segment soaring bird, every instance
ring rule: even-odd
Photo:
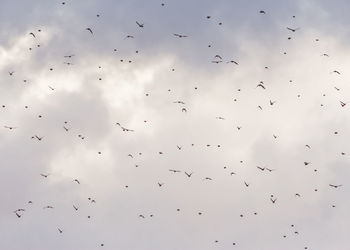
[[[347,104],[341,101],[340,102],[341,106],[343,107]]]
[[[124,40],[129,38],[133,38],[135,37],[131,35],[127,35],[124,39]]]
[[[145,27],[144,26],[144,24],[142,24],[137,21],[136,20],[136,24],[141,28]]]
[[[72,180],[78,184],[80,184],[80,181],[77,179]]]
[[[231,60],[226,63],[233,63],[237,65],[239,65],[239,63],[233,60]]]
[[[190,173],[190,174],[186,172],[183,172],[187,175],[186,176],[190,178],[192,176],[193,172]]]
[[[169,169],[170,172],[176,173],[181,172],[180,170]]]
[[[14,71],[9,72],[11,71],[8,72],[11,77],[14,73]]]
[[[301,28],[293,28],[295,29],[287,27],[287,29],[293,32],[297,31],[299,29]]]
[[[265,14],[267,13],[263,10],[260,10],[259,13],[261,14]]]
[[[174,33],[173,35],[179,38],[185,38],[189,36],[185,35]]]
[[[258,87],[262,87],[260,88],[266,89],[264,85],[262,84],[264,83],[260,83],[256,86]]]
[[[185,102],[181,101],[174,101],[173,103],[181,104],[185,105]]]
[[[339,185],[329,184],[330,187],[337,188],[342,186],[342,184]]]
[[[88,27],[88,28],[85,29],[90,32],[92,35],[93,33],[92,29]]]
[[[63,230],[59,228],[58,229],[59,233],[63,233]]]
[[[334,70],[330,73],[336,73],[340,75],[342,73],[338,72],[340,71]]]
[[[46,178],[51,174],[43,174],[41,173],[40,175],[45,178]]]
[[[271,202],[274,203],[276,202],[277,198],[274,199],[270,198]]]
[[[256,167],[262,171],[266,170],[265,169],[265,167],[263,168],[259,166]]]
[[[8,126],[4,126],[4,128],[6,128],[10,130],[16,129],[18,127]]]
[[[35,38],[36,38],[35,34],[32,32],[30,32],[29,35],[31,35]]]

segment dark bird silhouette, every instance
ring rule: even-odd
[[[342,186],[342,184],[339,185],[329,184],[330,187],[337,188]]]
[[[178,150],[181,150],[182,148],[182,146],[179,146],[177,145]]]
[[[45,178],[46,178],[51,174],[43,174],[41,173],[40,175]]]
[[[346,106],[346,103],[345,103],[341,101],[340,102],[340,103],[342,107]]]
[[[180,170],[169,169],[170,172],[176,173],[181,172]]]
[[[295,29],[287,27],[287,29],[293,32],[297,31],[297,30],[301,28],[295,28]]]
[[[262,87],[260,88],[266,89],[264,85],[261,83],[260,82],[257,86],[258,87]]]
[[[261,14],[265,14],[267,13],[263,10],[260,10],[259,13]]]
[[[226,63],[233,63],[237,65],[239,65],[239,63],[233,60],[231,60]]]
[[[258,166],[256,167],[262,171],[266,170],[265,169],[265,166],[264,168]]]
[[[78,184],[80,184],[80,181],[77,179],[72,180]]]
[[[59,233],[63,233],[63,230],[59,228],[58,229]]]
[[[11,77],[14,73],[14,71],[10,72],[8,72]]]
[[[339,75],[342,73],[338,72],[340,71],[334,70],[330,73],[337,73]]]
[[[187,175],[186,176],[190,178],[192,176],[193,172],[190,173],[190,174],[186,172],[183,172]]]
[[[181,101],[174,101],[173,103],[181,104],[185,105],[185,102]]]
[[[77,211],[78,211],[79,208],[74,205],[73,206],[74,210]]]
[[[31,35],[35,38],[36,38],[35,34],[32,32],[30,32],[29,35]]]
[[[276,202],[277,198],[274,199],[270,198],[271,202],[274,203]]]
[[[93,33],[92,29],[88,27],[88,28],[85,29],[91,33],[92,36],[93,34]]]
[[[249,187],[250,184],[246,182],[244,182],[245,186],[248,187]]]
[[[144,28],[144,24],[142,24],[137,21],[136,20],[136,24],[139,26],[137,27]]]
[[[6,128],[10,130],[16,129],[18,127],[8,126],[4,126],[4,128]]]
[[[189,36],[185,35],[174,33],[173,35],[179,38],[185,38]]]

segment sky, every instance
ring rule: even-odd
[[[303,0],[252,0],[154,1],[119,0],[17,1],[3,0],[0,12],[0,195],[0,249],[23,250],[65,249],[190,250],[237,249],[244,250],[349,249],[349,209],[350,145],[349,82],[350,18],[347,14],[350,5],[349,1]]]

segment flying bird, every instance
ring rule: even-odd
[[[185,35],[174,33],[173,35],[179,38],[185,38],[189,36]]]
[[[92,29],[88,27],[88,28],[85,29],[88,31],[93,35],[93,33]]]
[[[144,24],[142,24],[137,21],[136,20],[136,24],[141,28],[144,28]]]

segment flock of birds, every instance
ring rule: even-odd
[[[202,173],[189,170],[185,170],[181,167],[175,167],[173,166],[167,169],[168,173],[176,175],[181,175],[185,178],[191,179],[196,178],[204,182],[214,182],[216,177],[203,175]],[[214,53],[213,57],[208,59],[208,63],[215,64],[231,64],[236,67],[240,67],[241,63],[236,59],[227,59],[222,55]],[[13,214],[15,218],[22,219],[26,217],[26,213],[35,202],[35,200],[29,200],[21,207],[12,209]],[[120,129],[121,134],[128,133],[133,136],[137,136],[138,130],[128,126],[120,121],[113,124],[115,128]],[[185,100],[172,100],[168,103],[179,106],[179,112],[186,116],[192,111]],[[274,167],[260,165],[258,166],[251,166],[259,173],[266,173],[278,175],[279,170],[278,166]],[[38,47],[40,47],[40,33],[45,32],[44,28],[29,32],[28,35],[34,40]],[[29,136],[30,139],[39,143],[46,140],[50,140],[50,137],[45,135],[43,130],[43,134],[33,134]],[[9,124],[3,124],[3,129],[9,130],[15,132],[22,129],[25,124],[17,125]],[[62,55],[65,65],[70,66],[74,66],[72,59],[79,55],[73,54]],[[269,91],[269,86],[262,80],[255,85],[255,91]],[[278,206],[280,198],[273,194],[270,194],[266,201],[274,206]],[[72,133],[72,126],[69,121],[65,121],[60,125],[64,133]],[[176,39],[191,39],[191,34],[174,33],[170,34]],[[313,171],[318,173],[318,168],[311,161],[305,160],[300,163],[306,167],[313,166]],[[42,173],[36,173],[44,180],[49,180],[54,173],[49,171]],[[136,27],[146,30],[149,24],[139,20],[135,20]],[[95,36],[95,31],[93,27],[81,27],[82,32],[86,32],[91,36]],[[154,217],[155,214],[140,213],[135,216],[142,220]],[[343,183],[327,183],[329,189],[342,189]],[[137,153],[131,152],[124,157],[134,160],[138,157],[142,156],[142,152]],[[217,239],[211,239],[208,243],[211,250],[222,242]],[[296,33],[302,28],[289,26],[284,28],[292,34]],[[242,180],[242,188],[250,188],[255,184],[247,180]],[[58,234],[63,235],[67,233],[63,224],[55,229]],[[167,183],[162,181],[157,181],[154,185],[161,189],[167,188]],[[181,152],[187,150],[186,146],[175,144],[173,149]],[[239,175],[237,170],[230,170],[225,165],[224,170],[229,170],[228,175],[232,177]],[[42,210],[53,210],[57,208],[52,204],[46,204],[42,206]],[[10,69],[8,72],[8,77],[15,78],[17,73],[17,69]],[[214,145],[209,143],[202,146],[205,148],[222,148],[221,144]],[[80,209],[79,204],[72,204],[71,207],[73,212],[79,213]],[[291,223],[292,234],[296,236],[300,234],[295,225]],[[212,118],[223,122],[227,121],[227,117],[218,115]],[[84,185],[80,178],[72,178],[71,181],[78,185]],[[89,204],[95,204],[98,199],[90,197],[85,198]],[[348,103],[344,100],[339,100],[339,107],[345,109]],[[298,199],[303,199],[303,194],[297,190],[293,196]],[[258,10],[255,15],[269,15],[268,11],[262,10]],[[104,242],[98,242],[95,247],[108,247],[108,244]],[[60,86],[48,85],[49,90],[55,92]],[[240,242],[232,241],[230,245],[239,249]],[[79,139],[84,140],[90,136],[88,135],[76,134]],[[278,101],[269,99],[269,106],[278,105]],[[123,39],[138,39],[133,35],[127,34]],[[341,72],[337,70],[329,70],[331,74],[341,75]],[[242,125],[237,125],[234,129],[239,132],[244,129]],[[276,142],[279,138],[277,133],[270,135]],[[306,150],[312,150],[312,145],[305,143]],[[277,237],[285,238],[290,237],[286,234],[282,233]],[[122,62],[132,63],[132,60],[119,59]],[[197,216],[203,216],[204,212],[202,210],[197,212]],[[165,151],[158,151],[157,155],[166,155]],[[259,104],[256,108],[261,111],[265,108]],[[188,146],[190,149],[199,145],[193,143]],[[330,57],[329,53],[320,53],[324,57]],[[159,3],[162,8],[168,7],[165,3]],[[202,18],[209,20],[213,17],[209,15]],[[97,150],[95,154],[102,155],[103,151]],[[96,18],[103,18],[102,14],[96,14]],[[308,245],[304,245],[303,249],[311,249]],[[125,184],[124,188],[128,189],[131,184]],[[337,87],[333,87],[337,92],[342,90]],[[347,155],[345,151],[339,153],[343,156]],[[181,208],[174,208],[178,212],[182,212]],[[145,93],[146,100],[150,95],[150,93]],[[244,160],[240,160],[238,164],[244,164]],[[336,204],[330,204],[332,208],[336,208]],[[6,104],[3,104],[1,108],[6,109]],[[43,115],[38,115],[39,120],[43,118]],[[264,70],[269,70],[269,66],[265,66]],[[102,77],[98,77],[98,81],[103,81]],[[254,212],[254,216],[258,216],[258,212]],[[222,21],[217,24],[222,27]],[[212,43],[206,46],[212,48]],[[24,78],[23,83],[29,81]],[[232,100],[238,102],[237,97]],[[87,218],[93,220],[89,214]],[[61,5],[66,5],[66,2],[62,2]],[[24,109],[29,109],[29,106],[25,106]],[[148,123],[148,120],[143,120],[144,123]],[[236,91],[241,92],[241,87]],[[288,40],[293,39],[289,35]],[[28,50],[34,50],[31,46]],[[49,68],[51,72],[55,68]],[[169,71],[175,71],[174,67]],[[138,168],[141,164],[135,164]],[[317,187],[313,191],[318,192]],[[244,217],[243,213],[238,217]],[[335,130],[334,135],[339,133]],[[193,88],[197,91],[198,87]],[[291,17],[295,19],[296,15]],[[318,37],[315,41],[319,41]],[[139,53],[138,49],[135,53]],[[119,51],[115,48],[114,51]],[[166,91],[171,91],[171,88]]]

